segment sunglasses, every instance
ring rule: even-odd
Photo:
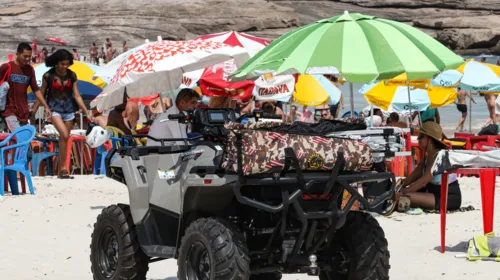
[[[424,138],[424,134],[419,134],[417,138],[417,140],[422,140],[420,139]]]

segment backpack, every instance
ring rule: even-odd
[[[56,70],[50,69],[51,70],[47,71],[48,75],[47,86],[44,95],[45,100],[47,100],[49,95],[51,86],[54,80],[54,71]],[[76,75],[72,70],[68,69],[67,69],[69,76],[70,74],[70,79],[72,83],[73,84],[77,82]],[[74,95],[72,99],[73,107],[73,111],[75,112],[79,110],[79,107],[74,97]]]
[[[9,61],[8,64],[8,68],[3,77],[0,83],[0,111],[4,111],[6,106],[7,98],[8,93],[10,88],[9,82],[8,82],[11,71],[11,65]]]

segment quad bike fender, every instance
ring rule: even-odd
[[[129,157],[118,157],[112,161],[111,168],[120,168],[129,191],[129,195],[130,207],[132,218],[135,224],[142,220],[143,220],[149,209],[149,187],[145,177],[146,175],[143,159],[133,160]]]

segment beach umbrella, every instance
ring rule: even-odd
[[[60,38],[54,37],[48,37],[44,39],[46,40],[46,41],[55,43],[66,46],[68,44],[65,41]]]
[[[478,62],[473,60],[468,60],[455,70],[444,71],[431,80],[432,85],[457,85],[463,90],[479,92],[486,94],[491,93],[496,93],[500,92],[500,66],[487,63]]]
[[[239,46],[244,48],[248,52],[250,56],[254,56],[256,54],[266,46],[272,42],[267,40],[244,33],[240,32],[232,31],[227,31],[229,32],[224,32],[199,36],[193,39],[207,40],[214,42],[218,42],[233,46]]]
[[[368,83],[377,79],[382,80],[393,78],[403,73],[407,74],[408,80],[432,78],[435,74],[448,69],[454,69],[463,64],[463,60],[446,47],[425,33],[409,25],[376,17],[356,13],[350,14],[346,12],[342,15],[321,20],[315,23],[298,28],[280,37],[251,59],[234,74],[236,79],[249,79],[259,77],[262,72],[291,73],[307,73],[319,71],[325,68],[335,67],[350,83]]]
[[[116,72],[124,60],[126,60],[131,54],[136,52],[141,49],[147,47],[147,46],[152,44],[153,43],[149,42],[147,43],[146,43],[131,49],[119,55],[115,58],[99,69],[99,71],[96,71],[95,75],[96,77],[107,78],[109,81],[116,73]]]
[[[331,81],[322,75],[310,75],[305,74],[301,75],[294,75],[276,76],[266,79],[268,82],[267,86],[264,82],[255,82],[261,86],[256,85],[253,91],[256,100],[275,100],[285,102],[291,101],[293,103],[306,106],[320,106],[328,104],[336,104],[340,101],[341,95],[340,89]],[[259,79],[264,80],[261,76]],[[291,80],[287,79],[290,76]]]
[[[478,62],[471,59],[468,60],[455,70],[448,70],[441,73],[431,80],[431,85],[454,85],[459,87],[464,90],[479,92],[483,94],[493,94],[497,95],[500,91],[500,66],[487,63]],[[469,100],[469,129],[471,132],[472,126],[472,107],[471,100]],[[500,108],[500,100],[497,100],[496,106],[498,111]]]
[[[94,78],[95,70],[98,70],[98,66],[93,65],[89,63],[74,61],[74,64],[69,67],[77,76],[77,83],[78,89],[81,95],[84,100],[91,100],[101,93],[103,88],[105,87],[106,83],[102,78]],[[35,74],[38,86],[41,87],[42,83],[43,76],[50,68],[43,64],[39,64],[34,66]],[[34,93],[32,93],[32,90],[30,86],[28,89],[28,100],[36,100]]]
[[[315,23],[298,28],[282,36],[273,42],[251,59],[234,74],[234,80],[252,79],[269,72],[280,74],[303,73],[303,74],[331,72],[334,67],[350,84],[352,98],[352,83],[370,83],[376,80],[391,79],[403,73],[407,74],[408,80],[427,79],[444,70],[458,68],[464,61],[446,47],[425,33],[413,27],[403,23],[357,13],[350,14],[346,12],[342,15],[320,20]],[[353,102],[351,98],[351,110],[353,110]]]
[[[237,68],[233,60],[228,60],[204,69],[196,71],[184,73],[181,87],[186,87],[193,88],[199,86],[203,94],[209,96],[228,96],[234,99],[247,99],[251,97],[254,84],[253,80],[248,80],[236,82],[229,81],[229,76],[235,72]],[[225,32],[200,36],[195,38],[195,40],[203,40],[222,43],[235,47],[238,46],[244,48],[251,58],[270,43],[270,41],[243,33],[233,31]]]
[[[295,86],[295,91],[293,95],[293,103],[302,105],[307,106],[317,106],[329,104],[338,104],[340,100],[341,96],[341,92],[339,88],[332,82],[328,79],[322,75],[299,75],[298,80]]]
[[[234,58],[236,65],[240,65],[250,58],[248,54],[242,47],[234,47],[221,43],[199,40],[193,40],[189,41],[159,41],[138,50],[138,51],[131,54],[122,62],[115,75],[103,92],[92,101],[92,107],[96,106],[99,111],[121,104],[126,89],[128,97],[133,98],[147,96],[167,90],[171,91],[176,89],[181,85],[182,77],[184,73],[208,67],[221,62]]]
[[[383,81],[382,82],[369,84],[362,87],[359,92],[363,94],[368,103],[387,111],[404,113],[414,111],[424,111],[428,108],[435,108],[451,104],[456,100],[457,92],[455,88],[447,87],[435,87],[429,86],[426,88],[422,88],[411,86],[390,85]]]

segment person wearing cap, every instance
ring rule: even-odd
[[[404,181],[402,187],[401,194],[410,199],[410,206],[416,208],[433,209],[437,210],[440,209],[441,185],[441,175],[433,176],[431,170],[437,155],[440,150],[448,148],[448,145],[441,141],[442,129],[440,125],[432,121],[427,121],[421,126],[418,138],[418,145],[424,152],[424,158],[413,171]],[[461,207],[461,193],[456,175],[451,173],[448,178],[448,201],[447,210],[455,210]]]

